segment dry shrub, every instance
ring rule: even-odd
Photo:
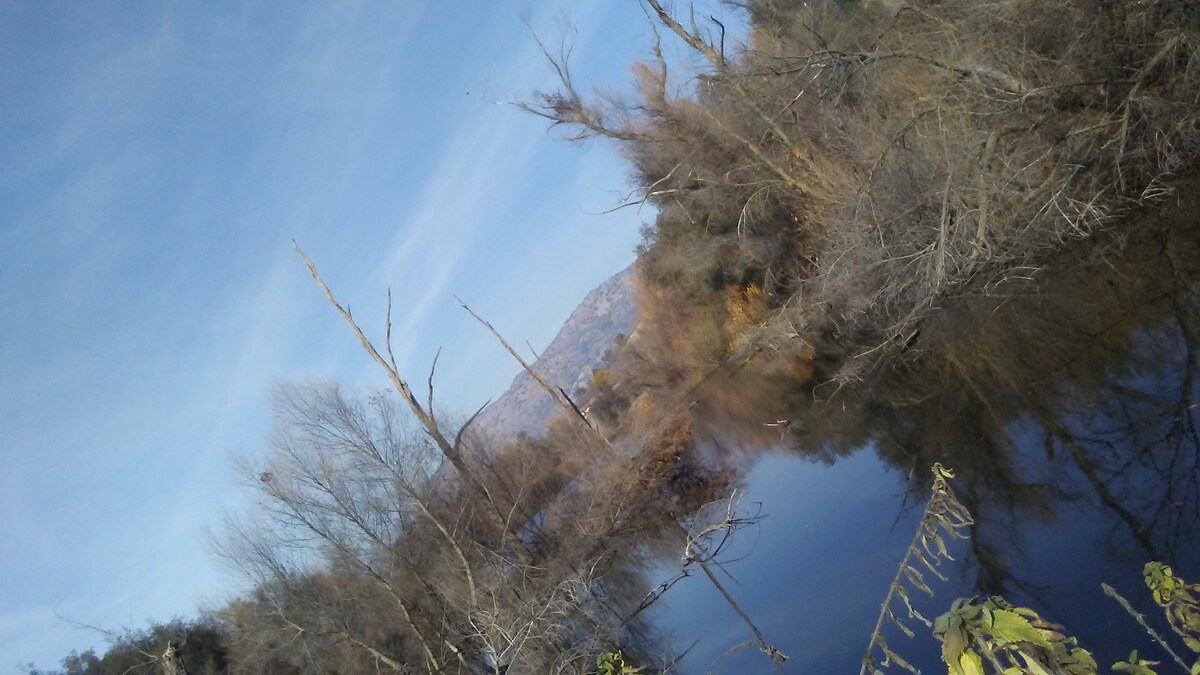
[[[764,319],[769,308],[768,301],[761,287],[752,283],[744,286],[733,284],[726,287],[723,294],[726,313],[725,330],[732,343],[745,333],[757,327]]]
[[[691,295],[673,286],[641,284],[638,292],[639,324],[619,354],[613,367],[614,375],[626,393],[647,388],[669,390],[691,386],[696,379],[719,363],[724,350],[724,311],[719,294]]]
[[[790,347],[804,339],[840,353],[843,366],[835,375],[845,380],[910,348],[927,316],[966,295],[1021,293],[1070,242],[1125,227],[1131,215],[1169,193],[1168,184],[1196,173],[1200,142],[1200,6],[1184,0],[949,0],[941,2],[746,1],[752,28],[745,44],[719,44],[706,33],[675,22],[666,11],[652,17],[662,34],[674,33],[708,63],[698,72],[669,71],[657,44],[651,62],[638,66],[639,102],[597,104],[623,112],[588,117],[615,121],[590,132],[619,139],[641,182],[639,198],[659,206],[661,214],[642,251],[642,283],[656,293],[705,307],[729,285],[762,287],[775,315],[752,336],[760,348]],[[657,355],[679,367],[676,349]],[[572,88],[573,106],[589,107]]]

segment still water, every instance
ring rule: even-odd
[[[1149,560],[1168,562],[1188,581],[1200,581],[1200,446],[1196,348],[1200,347],[1200,251],[1191,209],[1182,207],[1178,217],[1159,217],[1121,242],[1080,243],[1071,264],[1039,270],[1033,280],[947,304],[900,359],[852,387],[810,385],[802,392],[748,371],[731,376],[702,391],[696,407],[697,440],[692,463],[725,479],[710,504],[651,541],[630,542],[625,568],[612,571],[606,593],[634,619],[628,623],[643,663],[673,663],[672,673],[857,673],[887,590],[923,512],[934,461],[954,469],[953,489],[975,519],[968,538],[950,546],[954,560],[941,566],[945,581],[929,577],[933,598],[914,591],[913,602],[926,617],[941,614],[960,596],[1000,594],[1014,604],[1032,607],[1092,651],[1103,671],[1134,649],[1165,664],[1169,660],[1121,607],[1101,590],[1101,582],[1115,587],[1164,634],[1169,632],[1142,581],[1142,567]],[[925,673],[941,673],[940,643],[924,625],[911,620],[912,640],[893,627],[884,632],[890,647]],[[684,529],[694,534],[730,515],[738,521],[730,536],[705,540],[718,551],[708,571],[684,563]],[[790,657],[781,663],[769,656],[763,643]],[[715,410],[740,410],[722,419]]]

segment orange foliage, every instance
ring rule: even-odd
[[[749,330],[761,324],[766,315],[769,308],[768,298],[762,288],[752,283],[744,286],[732,284],[725,288],[724,297],[726,312],[725,330],[730,339],[731,344]]]
[[[719,296],[714,303],[698,302],[677,289],[666,289],[655,284],[641,283],[638,298],[640,319],[638,328],[630,341],[633,348],[643,360],[639,365],[636,377],[645,383],[652,383],[657,386],[673,386],[710,370],[720,359],[725,347],[725,335],[722,329],[722,309]]]

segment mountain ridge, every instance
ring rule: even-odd
[[[632,264],[589,292],[564,323],[555,337],[531,366],[548,382],[570,394],[590,384],[593,369],[601,366],[607,349],[618,335],[629,335],[635,324],[637,311],[634,295],[634,272]],[[514,378],[508,389],[479,415],[474,425],[477,432],[498,448],[521,434],[540,435],[556,407],[555,402],[523,369]],[[582,406],[586,401],[576,401]]]

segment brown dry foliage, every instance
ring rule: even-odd
[[[742,4],[752,20],[746,43],[719,47],[692,29],[663,21],[657,30],[680,37],[707,66],[696,73],[667,63],[656,44],[652,61],[636,66],[639,101],[587,103],[572,89],[574,106],[599,110],[591,118],[615,121],[590,133],[617,139],[639,177],[638,197],[661,210],[642,252],[643,282],[658,292],[669,289],[695,304],[719,304],[720,288],[756,283],[771,301],[774,319],[755,333],[760,348],[785,348],[803,338],[843,354],[840,379],[853,379],[911,347],[925,318],[964,295],[1020,293],[1070,241],[1121,228],[1135,212],[1169,194],[1169,184],[1196,173],[1200,147],[1200,8],[1184,0],[1028,0],[873,2],[749,0]]]

